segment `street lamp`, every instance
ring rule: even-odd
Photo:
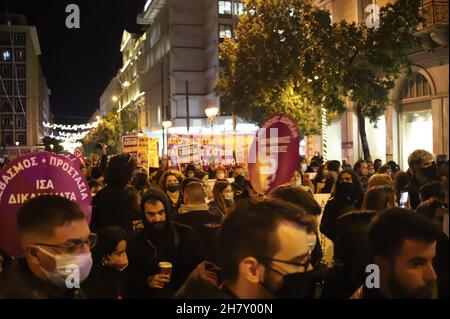
[[[115,94],[112,98],[113,103],[114,102],[117,102],[118,100],[118,98]]]
[[[17,148],[18,153],[18,157],[20,157],[20,147],[19,149],[20,142],[18,141],[16,141],[15,144]]]
[[[48,145],[50,146],[52,152],[53,152],[54,146],[53,144]]]
[[[217,115],[218,115],[219,109],[217,106],[213,105],[210,106],[209,106],[205,109],[205,113],[209,120],[210,120],[211,124],[211,133],[213,133],[213,131],[214,121]]]
[[[163,123],[162,121],[163,131],[163,155],[167,155],[167,150],[165,134],[166,136],[166,131],[167,129],[167,134],[169,129],[172,125],[172,122],[170,121],[164,121]]]

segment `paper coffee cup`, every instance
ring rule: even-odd
[[[160,269],[160,273],[164,275],[170,275],[171,273],[172,268],[172,264],[169,262],[160,262],[158,265],[158,266]]]

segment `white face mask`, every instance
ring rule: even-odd
[[[307,234],[307,240],[309,248],[309,252],[312,253],[316,245],[317,241],[317,239],[316,234]]]
[[[48,271],[41,267],[40,267],[50,282],[60,287],[67,287],[66,281],[69,275],[73,275],[73,266],[78,266],[79,272],[79,281],[80,283],[85,280],[88,276],[92,267],[93,263],[91,253],[77,254],[67,254],[55,255],[40,247],[35,246],[40,250],[47,255],[54,259],[56,267],[54,271]]]
[[[302,173],[305,173],[308,167],[306,163],[302,163],[301,165],[301,169]]]
[[[224,194],[224,198],[227,200],[232,201],[234,200],[234,194],[232,193],[226,193],[228,194]]]
[[[298,187],[302,186],[302,180],[301,179],[297,179],[294,184],[296,186],[294,187]]]

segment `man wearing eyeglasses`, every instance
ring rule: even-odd
[[[24,257],[17,259],[0,278],[0,298],[29,299],[73,299],[84,298],[79,288],[81,283],[89,274],[92,264],[92,259],[90,249],[95,245],[96,235],[90,232],[88,223],[82,210],[77,204],[61,197],[44,195],[30,200],[21,207],[17,215],[18,229]]]
[[[252,202],[239,206],[225,218],[219,231],[217,240],[218,256],[222,268],[223,284],[221,291],[227,294],[229,298],[250,299],[273,298],[285,298],[300,299],[312,297],[314,273],[310,261],[310,251],[306,234],[313,225],[311,219],[306,216],[299,207],[277,199],[269,199],[264,201]]]

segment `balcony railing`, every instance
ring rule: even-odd
[[[419,29],[424,30],[430,28],[434,26],[444,25],[448,25],[449,16],[448,9],[448,0],[424,0],[422,3],[422,13],[425,20],[425,26]]]

